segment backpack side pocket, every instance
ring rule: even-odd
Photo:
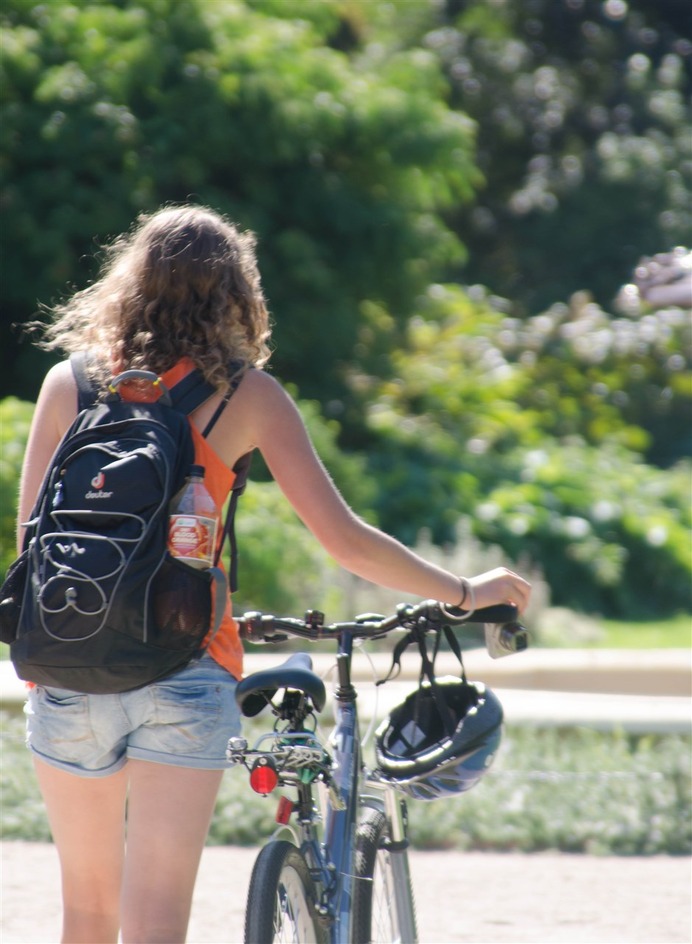
[[[167,554],[152,584],[151,595],[153,621],[149,625],[148,642],[152,645],[167,649],[189,650],[201,647],[211,627],[212,611],[212,578],[209,571],[192,567]]]

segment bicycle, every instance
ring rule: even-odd
[[[253,673],[238,683],[236,697],[242,713],[251,718],[269,704],[276,719],[273,730],[262,734],[251,747],[243,736],[229,739],[227,757],[231,763],[249,770],[251,787],[266,796],[279,786],[295,789],[295,800],[282,795],[276,815],[278,828],[260,851],[253,867],[246,905],[245,932],[246,944],[267,944],[277,941],[323,944],[381,941],[415,942],[417,938],[415,907],[407,854],[408,843],[406,802],[396,783],[377,766],[370,770],[364,765],[356,699],[351,670],[354,639],[376,639],[401,628],[418,640],[443,630],[462,660],[450,628],[472,618],[474,623],[485,623],[487,650],[496,657],[526,648],[526,631],[517,621],[517,609],[508,605],[490,607],[471,614],[429,600],[416,605],[401,604],[390,618],[367,614],[348,622],[325,624],[323,613],[308,611],[302,620],[248,612],[239,621],[243,637],[250,642],[284,643],[291,635],[311,640],[333,639],[336,643],[337,684],[333,694],[335,725],[327,744],[317,733],[317,717],[326,703],[325,683],[312,669],[312,660],[306,652],[294,653],[280,665]]]

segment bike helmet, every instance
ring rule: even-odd
[[[502,708],[499,700],[483,683],[447,676],[421,681],[420,686],[390,713],[377,730],[375,744],[377,761],[382,777],[411,798],[429,800],[455,795],[468,790],[480,780],[492,762],[501,741]]]

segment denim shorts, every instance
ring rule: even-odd
[[[236,680],[209,655],[205,655],[171,677],[137,690],[113,695],[82,694],[59,688],[38,686],[30,690],[25,709],[27,717],[27,744],[35,755],[52,766],[86,777],[99,777],[112,774],[121,769],[129,758],[189,768],[219,770],[228,767],[225,754],[227,739],[240,733],[240,713],[235,701]]]

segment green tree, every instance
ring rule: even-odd
[[[692,52],[680,4],[650,0],[407,0],[397,5],[379,0],[78,0],[68,3],[5,0],[1,13],[0,178],[3,314],[0,326],[0,363],[6,390],[33,399],[48,357],[18,343],[9,326],[94,276],[97,246],[164,201],[210,203],[259,234],[266,293],[276,317],[276,371],[311,399],[303,407],[339,484],[355,505],[411,544],[425,525],[438,543],[456,539],[461,515],[472,519],[477,536],[514,555],[528,553],[546,567],[556,601],[614,612],[690,605],[684,488],[690,470],[674,463],[690,454],[690,320],[677,309],[642,309],[630,317],[610,314],[610,300],[642,255],[679,243],[690,226],[689,64]],[[255,513],[247,526],[261,534],[267,519]],[[301,559],[311,561],[312,549],[299,543]],[[465,291],[452,283],[463,280],[480,284]],[[356,454],[341,462],[338,446]]]
[[[487,183],[472,207],[454,214],[454,227],[470,251],[462,280],[482,284],[536,312],[580,289],[588,289],[601,304],[609,304],[642,255],[667,250],[688,240],[692,224],[692,140],[689,133],[692,56],[687,5],[677,0],[612,0],[448,0],[440,5],[436,26],[421,36],[422,45],[436,53],[451,83],[451,104],[478,123],[477,161]]]
[[[5,318],[1,329],[3,381],[12,392],[35,395],[38,357],[22,349],[18,358],[8,325],[23,321],[71,285],[80,286],[94,274],[94,246],[125,229],[139,212],[151,210],[165,202],[193,200],[214,205],[260,235],[260,261],[270,305],[276,314],[277,371],[325,403],[342,393],[338,372],[352,357],[362,305],[370,298],[383,303],[401,320],[411,312],[414,298],[450,262],[461,258],[463,248],[441,218],[440,211],[470,197],[477,177],[472,158],[473,125],[445,104],[446,86],[433,55],[420,49],[352,56],[330,44],[339,27],[339,4],[251,3],[240,0],[135,0],[38,4],[9,0],[3,5],[2,108],[1,136]]]

